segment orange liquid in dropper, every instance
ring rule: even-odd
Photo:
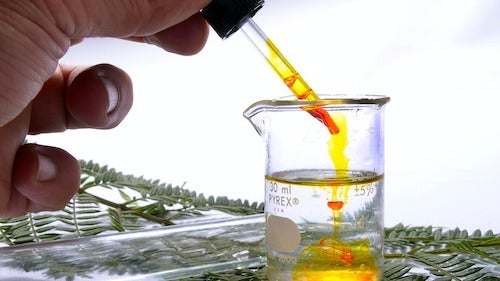
[[[268,39],[267,42],[269,49],[270,55],[268,58],[268,62],[296,97],[301,100],[319,100],[319,98],[298,72],[294,68],[286,59],[277,48],[272,41]],[[302,108],[305,110],[315,118],[324,124],[332,135],[338,133],[339,129],[338,127],[327,111],[319,106],[309,106],[306,108]]]

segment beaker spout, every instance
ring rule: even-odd
[[[265,115],[266,109],[264,105],[263,105],[261,100],[261,102],[257,102],[253,104],[246,109],[243,114],[246,119],[251,123],[257,132],[260,136],[263,136],[265,131],[265,121],[266,119],[264,115]]]

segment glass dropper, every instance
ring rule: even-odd
[[[240,28],[249,40],[263,56],[287,86],[298,99],[303,100],[319,100],[318,96],[289,62],[272,41],[265,34],[253,20],[252,17],[264,4],[264,0],[214,0],[200,12],[222,39],[228,38],[232,34]],[[306,111],[326,126],[332,135],[339,133],[339,128],[328,113],[328,112],[319,106],[312,106],[302,107]]]
[[[320,99],[299,73],[295,69],[292,65],[279,50],[276,46],[265,34],[254,21],[251,17],[242,25],[241,30],[249,40],[265,58],[270,65],[296,97],[300,100],[318,100]],[[338,127],[326,110],[318,106],[313,106],[306,109],[305,110],[310,114],[321,122],[327,127],[331,134],[336,134],[340,131]]]
[[[240,29],[249,40],[264,57],[275,71],[290,89],[298,99],[307,100],[318,100],[319,98],[312,89],[295,69],[287,60],[272,41],[265,34],[254,21],[250,17]]]

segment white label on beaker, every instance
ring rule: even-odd
[[[289,253],[295,251],[298,247],[300,243],[300,233],[298,228],[296,224],[291,220],[287,218],[272,215],[268,215],[266,222],[266,237],[267,245],[271,247],[274,250],[285,252]]]

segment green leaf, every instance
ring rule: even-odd
[[[491,255],[480,249],[475,247],[468,241],[462,241],[454,242],[456,241],[451,241],[447,243],[454,249],[457,251],[460,251],[468,253],[472,253],[484,258],[492,260],[492,261],[500,264],[500,259],[497,258]]]
[[[406,274],[411,270],[411,266],[405,265],[406,264],[392,263],[386,263],[384,266],[384,273],[385,279],[383,280],[398,280]]]

